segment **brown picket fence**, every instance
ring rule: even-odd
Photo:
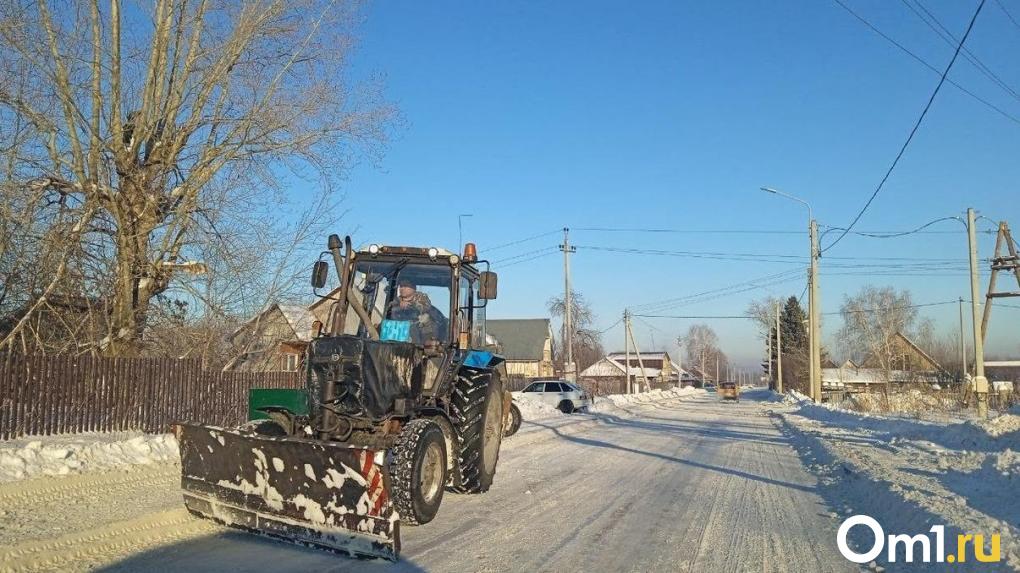
[[[181,360],[166,358],[114,358],[79,356],[40,356],[0,355],[0,440],[25,436],[127,430],[141,430],[147,432],[166,432],[173,422],[190,421],[226,426],[239,424],[247,418],[247,391],[252,388],[296,388],[302,385],[302,375],[297,372],[248,372],[204,370],[199,360]]]

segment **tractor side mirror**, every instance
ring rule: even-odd
[[[329,266],[327,262],[322,260],[314,262],[311,280],[312,287],[316,289],[323,288],[326,284],[329,271]]]
[[[486,271],[480,274],[479,295],[479,299],[484,300],[493,300],[497,298],[497,285],[498,281],[497,277],[497,273]]]

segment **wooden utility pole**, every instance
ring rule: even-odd
[[[768,370],[768,378],[770,387],[773,386],[774,381],[773,370],[773,337],[769,333],[768,340]]]
[[[776,390],[779,393],[783,393],[782,357],[781,325],[780,318],[780,303],[777,301],[776,310],[776,361],[777,365]]]
[[[811,380],[812,398],[817,403],[821,403],[821,364],[820,357],[821,349],[820,304],[818,265],[820,254],[817,224],[815,220],[811,219],[810,223],[811,257],[810,274],[811,272],[810,291],[811,296],[810,300],[811,364]]]
[[[629,361],[630,357],[630,340],[629,336],[630,330],[630,319],[629,312],[626,308],[624,311],[624,324],[625,346],[625,358],[624,371],[626,383],[626,394],[633,394],[632,389],[631,382]]]
[[[572,382],[576,381],[576,370],[573,359],[573,336],[572,313],[572,298],[569,255],[573,252],[576,252],[576,248],[569,246],[569,228],[563,228],[564,236],[564,241],[560,248],[564,253],[564,278],[565,282],[564,309],[564,346],[566,353],[566,361],[564,367],[564,378]]]
[[[630,321],[628,319],[627,324],[627,331],[630,337],[630,340],[634,347],[638,362],[642,383],[645,391],[650,391],[650,386],[648,382],[641,354],[633,334]],[[628,368],[629,370],[629,363]]]
[[[967,370],[967,365],[966,350],[964,334],[964,322],[963,305],[964,299],[959,296],[959,347],[961,363],[960,370],[960,382],[965,381]]]
[[[975,367],[974,388],[977,400],[978,417],[987,418],[988,383],[985,377],[984,368],[982,325],[982,317],[979,307],[978,265],[976,235],[975,213],[973,208],[968,208],[967,215],[972,304],[973,333],[975,352]]]

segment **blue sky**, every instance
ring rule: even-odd
[[[881,178],[936,84],[939,77],[873,33],[832,0],[810,2],[439,2],[379,1],[368,7],[355,66],[358,74],[383,73],[387,94],[406,118],[380,165],[361,165],[348,177],[346,226],[359,228],[357,242],[456,245],[458,213],[468,213],[463,234],[494,260],[557,245],[560,237],[553,235],[488,252],[486,248],[566,227],[663,228],[709,231],[756,230],[803,231],[807,214],[801,205],[758,191],[765,184],[809,200],[821,225],[847,225]],[[1020,169],[1020,125],[949,85],[945,85],[900,165],[857,228],[863,231],[907,230],[942,216],[962,215],[968,206],[1020,228],[1017,186]],[[806,261],[727,260],[627,254],[580,249],[572,260],[574,286],[592,302],[601,328],[610,327],[626,307],[698,293],[805,266]],[[883,240],[849,236],[822,258],[822,312],[836,312],[844,296],[869,283],[909,289],[919,304],[969,297],[967,276],[958,270],[899,277],[831,267],[885,256],[967,260],[964,227],[951,220],[929,228],[937,233]],[[617,233],[574,230],[571,242],[584,246],[795,256],[807,254],[807,234]],[[545,317],[545,301],[563,291],[562,256],[554,252],[502,270],[500,298],[489,310],[492,317]],[[994,0],[988,0],[967,43],[968,49],[1009,86],[1020,91],[1020,32]],[[852,9],[941,70],[954,51],[901,2],[844,0]],[[767,295],[801,295],[806,282],[799,276],[790,282],[669,310],[677,314],[741,314],[750,300]],[[1020,102],[961,58],[949,78],[1018,119]],[[752,326],[744,320],[708,321],[720,335],[723,350],[744,365],[755,364],[762,351]],[[990,351],[1020,353],[1020,309],[1002,309],[993,314]],[[695,320],[647,319],[634,325],[640,345],[664,347]],[[958,38],[976,3],[926,1],[924,5]],[[943,330],[956,329],[957,307],[949,305],[921,309]],[[608,351],[622,345],[622,330],[615,326],[604,335]],[[993,237],[981,235],[981,256],[990,256]],[[1020,2],[1003,0],[1015,18],[1020,18]],[[839,326],[837,317],[826,317],[828,335]]]

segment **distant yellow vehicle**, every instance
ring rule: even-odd
[[[717,391],[722,400],[730,400],[739,401],[739,389],[736,383],[732,382],[722,382],[718,384],[718,389]]]

